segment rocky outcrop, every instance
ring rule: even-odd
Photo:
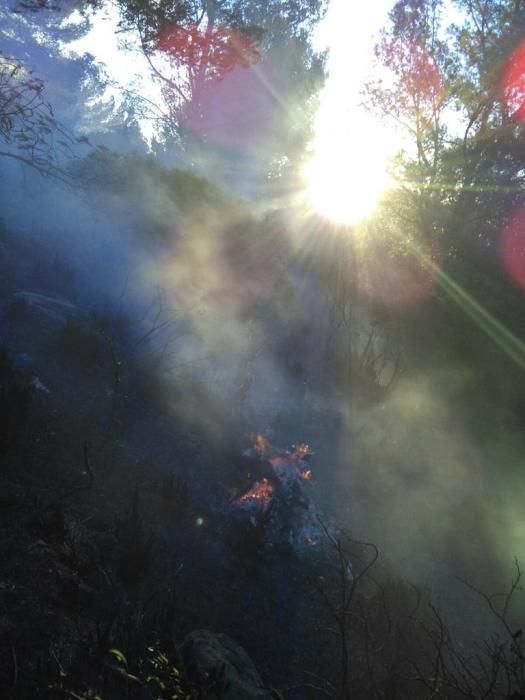
[[[181,647],[180,652],[186,675],[190,681],[201,689],[203,700],[270,700],[275,697],[272,691],[265,687],[252,661],[244,649],[226,635],[213,633],[206,630],[198,630],[187,635]]]

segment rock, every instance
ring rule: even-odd
[[[15,293],[14,297],[19,300],[23,300],[27,304],[29,308],[41,313],[50,318],[57,321],[64,322],[76,313],[76,309],[75,305],[66,300],[37,293],[26,291]]]
[[[186,673],[190,681],[196,684],[203,692],[202,696],[203,700],[215,700],[219,698],[226,700],[270,700],[273,696],[272,691],[264,687],[262,680],[249,656],[239,645],[226,635],[222,634],[215,634],[206,630],[198,630],[187,635],[180,649],[181,656]]]

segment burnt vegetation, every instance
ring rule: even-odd
[[[116,307],[95,312],[74,320],[42,319],[38,308],[21,318],[5,306],[4,317],[17,344],[36,334],[43,354],[38,366],[1,348],[0,372],[2,475],[0,607],[1,671],[11,698],[230,698],[245,697],[292,698],[523,698],[525,665],[522,632],[515,615],[523,574],[517,561],[511,586],[502,596],[485,593],[471,581],[464,590],[485,606],[496,625],[486,639],[474,641],[449,630],[444,612],[433,602],[430,592],[394,576],[374,544],[361,542],[315,513],[310,502],[313,452],[302,442],[285,449],[274,448],[268,437],[247,434],[241,415],[223,417],[228,435],[208,437],[199,422],[184,421],[178,407],[159,397],[158,363],[144,364],[150,354],[138,352],[164,323],[158,310],[144,326],[137,325]],[[358,368],[381,367],[381,347],[372,353],[373,329],[355,355]],[[264,682],[234,643],[203,631],[199,643],[190,635],[200,629],[224,632],[242,644],[256,662]],[[173,393],[179,402],[193,401],[202,412],[207,396]],[[213,663],[199,651],[205,642],[225,656]],[[307,553],[296,546],[307,523]],[[158,462],[149,454],[154,443],[163,445]],[[241,680],[233,673],[231,664],[243,667]],[[248,680],[262,685],[246,691]],[[73,385],[75,411],[70,411]]]
[[[299,298],[282,274],[273,277],[268,296],[241,309],[238,322],[248,329],[255,323],[280,340],[272,344],[262,333],[250,349],[250,359],[269,351],[289,383],[292,404],[279,410],[272,430],[265,435],[253,433],[248,405],[254,379],[245,371],[235,375],[227,405],[208,377],[182,371],[188,359],[178,343],[189,334],[187,307],[173,309],[159,291],[136,313],[126,302],[126,289],[95,304],[69,301],[72,281],[84,297],[78,274],[39,246],[33,249],[21,235],[5,235],[6,247],[15,260],[25,250],[24,264],[13,267],[2,312],[5,345],[0,350],[1,551],[0,576],[0,670],[11,698],[260,698],[420,698],[514,700],[524,697],[525,664],[521,618],[522,571],[517,560],[508,590],[494,593],[472,579],[463,584],[463,597],[473,602],[484,628],[473,633],[456,628],[448,607],[440,607],[427,588],[402,579],[374,544],[358,541],[332,517],[324,517],[319,495],[323,460],[340,460],[329,441],[341,433],[341,414],[312,404],[344,385],[362,411],[385,405],[407,368],[407,316],[387,317],[374,307],[368,327],[353,312],[354,298],[335,297],[327,279],[327,297],[332,300],[327,347],[330,363],[314,387],[306,349],[312,340]],[[351,425],[356,457],[366,470],[366,423]],[[266,234],[275,246],[275,226],[253,223],[263,247]],[[289,436],[312,436],[313,448],[302,442],[278,447]],[[273,315],[275,307],[287,309],[285,326],[281,331]],[[314,273],[322,282],[324,273],[321,265]]]

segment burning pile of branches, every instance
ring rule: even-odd
[[[273,447],[267,437],[259,434],[254,437],[253,446],[244,453],[253,463],[250,484],[230,501],[230,510],[234,513],[245,516],[254,528],[264,531],[263,543],[265,547],[289,545],[300,554],[319,545],[321,539],[318,512],[313,500],[312,488],[313,480],[309,462],[312,451],[308,445],[302,443],[283,449]]]

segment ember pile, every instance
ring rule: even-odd
[[[321,540],[321,529],[319,523],[319,513],[313,499],[313,480],[309,462],[312,452],[307,444],[292,445],[289,449],[274,448],[265,436],[259,434],[254,437],[254,445],[243,454],[253,461],[254,467],[252,480],[248,487],[229,502],[230,511],[249,520],[252,526],[262,533],[261,539],[264,547],[289,545],[298,553],[304,553],[313,547],[318,547]]]

